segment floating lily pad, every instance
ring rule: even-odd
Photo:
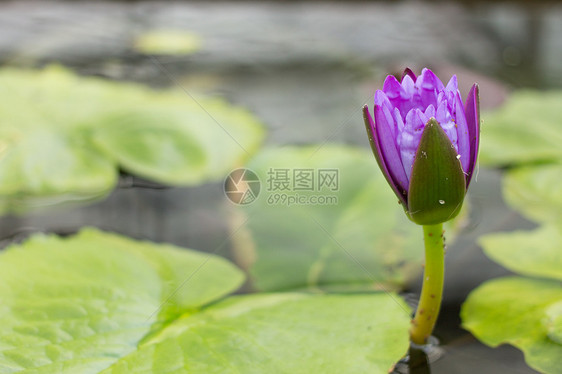
[[[517,273],[538,278],[549,278],[543,280],[521,277],[500,279],[489,281],[472,292],[462,308],[463,325],[484,343],[494,346],[503,343],[512,344],[523,351],[528,364],[539,371],[547,373],[560,373],[560,358],[562,354],[562,306],[562,216],[561,168],[562,150],[559,145],[562,139],[562,112],[559,103],[562,98],[562,92],[542,92],[520,91],[513,94],[504,107],[484,117],[481,155],[480,160],[487,164],[502,166],[519,166],[506,172],[503,190],[507,203],[527,217],[545,225],[533,231],[505,233],[487,235],[480,240],[486,254],[495,261]]]
[[[63,135],[51,129],[39,128],[34,130],[20,130],[4,129],[0,130],[0,212],[13,212],[17,213],[46,208],[54,205],[69,204],[75,201],[85,201],[101,198],[111,191],[117,181],[117,172],[115,163],[100,153],[80,131],[70,131]]]
[[[503,189],[505,198],[509,205],[516,209],[527,217],[536,221],[545,223],[554,222],[562,222],[562,164],[556,164],[531,166],[518,168],[509,171],[505,177]]]
[[[562,357],[562,344],[549,336],[549,329],[544,321],[549,317],[547,312],[551,306],[562,301],[562,287],[558,281],[515,277],[507,277],[486,282],[471,293],[462,308],[461,316],[463,321],[463,327],[467,329],[483,342],[494,347],[506,342],[523,350],[527,364],[540,372],[553,374],[560,373],[560,357]]]
[[[0,84],[3,93],[0,114],[0,193],[0,212],[21,212],[38,205],[47,205],[68,200],[87,200],[104,196],[114,187],[118,168],[154,181],[171,185],[190,185],[221,179],[228,171],[244,162],[258,147],[263,137],[262,125],[247,111],[229,105],[220,99],[190,96],[180,89],[156,91],[137,84],[112,82],[96,78],[79,77],[60,67],[50,67],[42,71],[26,71],[15,69],[0,70]]]
[[[0,373],[24,372],[45,373],[185,373],[196,374],[225,373],[311,373],[319,370],[323,373],[386,373],[408,349],[409,309],[396,294],[329,295],[283,294],[238,296],[216,301],[238,287],[244,279],[242,273],[223,259],[211,255],[169,246],[131,240],[120,236],[87,229],[72,237],[36,236],[21,245],[12,246],[0,254]]]
[[[546,326],[549,338],[562,345],[562,301],[560,301],[551,305],[546,311],[547,318],[544,319],[545,325]]]
[[[554,225],[549,225],[530,232],[522,231],[507,233],[490,234],[481,238],[480,242],[483,247],[486,254],[495,261],[513,271],[520,274],[562,280],[562,233],[559,228]]]
[[[104,126],[97,127],[93,132],[94,142],[124,169],[131,173],[153,180],[172,185],[191,185],[205,181],[221,180],[231,169],[242,164],[249,156],[255,152],[263,136],[263,130],[253,116],[244,110],[232,107],[217,99],[207,99],[196,104],[186,96],[175,97],[175,102],[153,102],[152,107],[140,108],[126,112],[122,111],[103,118]],[[203,110],[198,104],[205,105]]]
[[[0,374],[27,370],[39,373],[96,373],[116,362],[119,358],[136,350],[139,343],[150,331],[167,320],[187,311],[194,310],[235,290],[243,280],[243,273],[221,258],[168,246],[133,241],[116,235],[106,234],[93,230],[84,230],[79,234],[67,239],[54,236],[36,236],[22,245],[14,246],[1,253],[0,270]]]
[[[140,35],[135,41],[134,45],[135,49],[142,53],[148,54],[167,55],[181,55],[190,54],[200,49],[201,45],[201,39],[198,35],[191,32],[176,30],[153,30]]]
[[[205,309],[200,313],[179,319],[140,347],[136,351],[101,373],[118,373],[155,372],[216,374],[241,373],[255,374],[266,373],[375,373],[386,374],[396,361],[407,352],[408,340],[407,327],[409,320],[404,303],[384,294],[339,296],[335,295],[315,296],[289,293],[285,294],[258,295],[234,297]]]
[[[553,161],[562,159],[562,109],[560,105],[562,98],[562,91],[541,92],[520,90],[514,93],[500,109],[490,113],[483,113],[483,118],[481,144],[479,159],[483,164],[499,166],[528,164],[544,161]]]
[[[241,207],[248,235],[234,235],[237,259],[249,269],[256,287],[267,291],[322,287],[331,289],[346,290],[399,288],[421,272],[423,249],[421,228],[409,221],[377,166],[373,156],[368,150],[332,145],[302,147],[287,147],[266,150],[255,157],[247,166],[258,175],[262,183],[261,193],[254,203]],[[453,237],[454,229],[447,232],[448,239]],[[456,227],[454,222],[447,227]]]
[[[562,236],[559,225],[554,224],[529,232],[519,232],[487,235],[479,240],[485,251],[491,258],[515,272],[545,279],[518,277],[509,277],[488,281],[470,294],[462,309],[463,326],[473,333],[478,339],[491,346],[507,343],[514,345],[523,351],[528,364],[539,371],[547,373],[560,373],[560,357],[562,357],[561,326],[562,306]]]

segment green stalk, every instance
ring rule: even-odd
[[[444,279],[444,256],[443,233],[442,224],[428,225],[423,225],[425,249],[425,265],[422,289],[418,306],[410,330],[410,337],[412,342],[419,345],[424,345],[432,332],[438,316],[442,298]]]

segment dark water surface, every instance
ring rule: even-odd
[[[182,3],[152,2],[113,3],[95,2],[17,2],[0,3],[0,60],[4,65],[33,67],[55,62],[64,64],[83,74],[101,76],[111,79],[140,81],[155,86],[181,85],[191,91],[223,96],[233,103],[245,106],[258,115],[268,127],[267,143],[279,145],[336,142],[368,147],[360,112],[362,104],[368,102],[386,74],[399,71],[407,65],[417,69],[427,65],[446,78],[455,72],[460,76],[462,94],[475,79],[481,84],[482,108],[497,106],[513,87],[562,87],[562,5],[535,3],[480,3],[470,6],[445,3],[403,2],[362,3]],[[73,232],[87,224],[138,238],[169,242],[230,257],[227,216],[228,210],[220,182],[192,188],[144,188],[132,185],[127,177],[122,177],[122,185],[105,200],[88,206],[40,214],[0,218],[1,245],[36,231]],[[493,349],[485,346],[459,327],[459,308],[468,293],[484,280],[507,274],[506,270],[488,260],[474,241],[483,233],[534,227],[503,204],[500,191],[501,171],[481,169],[469,192],[472,208],[470,224],[448,250],[444,306],[435,334],[441,341],[443,356],[431,364],[431,373],[534,373],[525,364],[521,353],[510,345]],[[180,28],[200,34],[203,42],[200,52],[187,56],[147,56],[134,51],[131,44],[139,34],[155,28]],[[420,282],[411,285],[410,292],[419,292]]]

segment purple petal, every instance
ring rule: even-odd
[[[410,68],[406,68],[403,73],[402,77],[402,81],[403,80],[405,76],[409,76],[414,82],[418,79],[417,78],[416,76]]]
[[[474,84],[469,92],[465,106],[465,110],[470,146],[470,157],[466,180],[468,189],[476,162],[478,153],[480,132],[480,122],[479,99],[479,89],[477,84]]]
[[[402,118],[402,116],[399,109],[398,108],[394,108],[394,113],[393,111],[394,116],[394,120],[396,125],[396,128],[399,133],[403,131],[404,126],[404,122]]]
[[[443,91],[445,87],[439,79],[431,70],[427,69],[423,69],[421,74],[418,78],[416,82],[416,86],[418,87],[420,98],[420,102],[421,106],[425,108],[431,104],[437,107],[437,98],[438,92]]]
[[[443,124],[450,121],[451,119],[450,114],[448,108],[447,101],[441,101],[438,106],[435,115],[435,117],[438,123],[442,125]]]
[[[466,174],[468,172],[470,160],[470,143],[467,123],[466,120],[465,113],[460,93],[455,94],[455,104],[454,108],[455,124],[457,135],[458,154],[460,155],[460,159],[463,170]]]
[[[379,139],[377,132],[375,129],[375,124],[371,116],[367,104],[363,108],[363,112],[365,123],[367,130],[371,147],[376,159],[378,164],[382,171],[387,181],[397,196],[404,207],[408,206],[407,205],[406,198],[404,192],[405,190],[398,185],[391,176],[386,164],[385,160],[382,155]]]
[[[431,90],[436,89],[439,91],[445,90],[445,87],[441,81],[430,69],[424,68],[421,75],[420,74],[421,81],[419,85],[420,89],[426,89]]]
[[[410,76],[405,76],[401,83],[401,85],[403,88],[402,98],[406,100],[410,100],[416,93],[417,91],[415,85],[415,81],[412,80]]]
[[[427,118],[435,117],[436,113],[435,108],[433,105],[429,105],[424,113]]]
[[[412,98],[416,91],[413,87],[409,88],[408,86],[404,87],[404,81],[400,84],[394,76],[390,75],[386,79],[383,86],[383,90],[386,95],[391,103],[392,107],[398,107],[404,117],[407,112],[413,105],[413,101]],[[405,77],[405,80],[412,80],[408,77]],[[409,90],[407,92],[406,88]]]
[[[424,128],[426,123],[427,123],[430,117],[429,117],[420,109],[416,109],[416,111],[415,112],[418,118],[418,121],[425,125],[423,126]]]
[[[375,92],[374,101],[375,105],[377,105],[381,106],[385,103],[389,104],[390,106],[390,102],[388,98],[384,92],[380,90],[378,90]]]
[[[405,120],[404,129],[398,136],[397,142],[400,152],[400,156],[402,163],[404,172],[409,181],[415,157],[423,131],[424,126],[427,121],[423,120],[425,116],[419,109],[413,109],[408,112]]]
[[[435,118],[448,137],[456,152],[458,153],[457,136],[457,129],[455,126],[456,124],[448,108],[450,104],[446,101],[442,101],[437,109]]]
[[[378,144],[381,154],[390,176],[401,193],[408,190],[408,179],[403,168],[396,144],[395,139],[392,135],[393,122],[389,123],[381,106],[375,106],[374,111],[375,129],[375,133],[378,140]]]
[[[390,75],[385,79],[385,81],[383,85],[383,91],[390,100],[392,101],[395,99],[399,99],[402,97],[402,93],[403,89],[400,83],[394,76]]]
[[[394,112],[393,107],[389,104],[383,103],[383,105],[378,106],[382,109],[382,113],[384,116],[386,121],[389,125],[389,130],[392,137],[392,139],[396,139],[397,135],[397,126],[396,126],[393,114]],[[376,116],[375,119],[376,121]]]
[[[447,85],[445,89],[446,91],[456,93],[458,90],[458,83],[456,75],[453,75]]]

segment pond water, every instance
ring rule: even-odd
[[[133,80],[160,87],[179,86],[189,91],[222,96],[253,111],[268,127],[267,144],[274,145],[338,142],[368,147],[360,111],[362,104],[368,102],[386,74],[410,65],[415,71],[427,65],[445,77],[457,72],[463,95],[474,81],[480,82],[483,108],[496,107],[513,87],[562,87],[562,6],[549,3],[474,2],[468,5],[422,2],[338,3],[256,3],[76,2],[18,2],[0,3],[0,59],[5,65],[33,67],[55,62],[66,65],[82,74],[99,76],[117,80]],[[230,257],[229,224],[226,220],[223,191],[220,182],[192,188],[160,188],[123,175],[120,187],[103,201],[88,206],[40,214],[4,217],[0,220],[3,243],[20,239],[33,231],[73,232],[85,225],[96,226],[133,237],[173,243]],[[445,300],[435,334],[439,338],[443,355],[429,366],[432,373],[534,373],[525,364],[521,353],[513,347],[488,348],[460,328],[459,309],[467,294],[484,280],[509,273],[485,257],[474,240],[483,233],[534,227],[504,205],[500,188],[501,171],[482,168],[469,194],[471,205],[470,222],[447,252]],[[131,46],[133,40],[144,31],[168,28],[182,29],[199,35],[202,41],[200,52],[185,56],[148,55],[135,52]],[[419,280],[410,285],[407,292],[418,293],[420,286]],[[430,369],[422,365],[412,372],[425,373]]]

